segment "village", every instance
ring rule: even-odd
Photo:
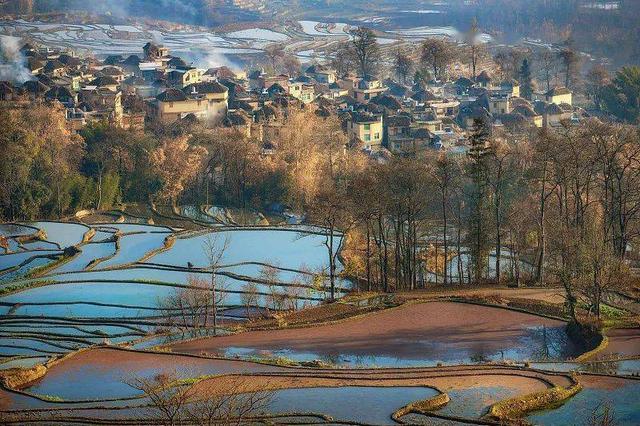
[[[20,85],[1,82],[0,99],[7,102],[26,103],[40,100],[59,105],[64,111],[69,128],[77,131],[90,123],[105,122],[124,129],[143,131],[146,123],[158,122],[168,124],[183,120],[197,119],[208,126],[232,127],[262,144],[265,155],[277,146],[277,129],[287,107],[312,108],[320,115],[339,117],[347,134],[350,148],[360,149],[377,158],[393,155],[418,156],[428,152],[442,151],[452,155],[464,155],[468,148],[468,132],[476,119],[488,120],[494,128],[525,132],[531,128],[551,128],[568,123],[578,123],[591,116],[584,109],[572,106],[572,92],[565,87],[558,86],[522,97],[520,83],[512,78],[502,81],[482,69],[474,79],[462,76],[450,81],[432,80],[404,84],[392,78],[380,79],[370,76],[359,76],[355,73],[340,74],[328,64],[307,64],[292,75],[268,73],[264,68],[250,71],[233,70],[228,67],[201,69],[171,54],[168,49],[150,42],[141,48],[141,54],[124,57],[117,55],[108,56],[103,61],[79,57],[72,52],[25,43],[20,49],[32,78]]]

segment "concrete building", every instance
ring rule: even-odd
[[[365,151],[374,152],[378,151],[382,148],[383,136],[383,116],[380,114],[376,114],[357,112],[352,112],[347,122],[347,131],[350,141],[354,144],[362,147]]]
[[[173,88],[167,90],[159,94],[154,105],[155,111],[155,118],[164,123],[171,123],[192,114],[198,118],[210,124],[216,124],[220,122],[225,118],[228,107],[228,89],[224,86],[216,82],[209,82],[205,83],[198,83],[189,85],[180,90]]]

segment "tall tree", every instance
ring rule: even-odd
[[[206,148],[188,145],[187,137],[180,137],[166,139],[161,147],[158,148],[151,153],[151,163],[162,182],[163,186],[161,191],[158,196],[171,201],[173,205],[176,205],[179,196],[185,188],[186,183],[194,179],[203,165],[203,161],[207,153]]]
[[[520,87],[521,87],[520,92],[521,96],[528,100],[532,100],[533,91],[532,82],[531,71],[528,59],[526,57],[522,62],[519,73]]]
[[[402,83],[406,84],[408,78],[411,74],[414,67],[414,63],[412,58],[406,51],[401,49],[397,51],[394,58],[394,62],[393,67],[396,74],[399,78]]]
[[[437,79],[441,79],[445,77],[448,68],[454,60],[455,52],[452,45],[444,40],[436,39],[427,39],[422,43],[421,50],[421,61],[425,67],[429,67],[433,73],[433,78]]]
[[[439,194],[439,199],[438,201],[440,216],[442,223],[442,236],[444,261],[443,276],[443,284],[446,285],[450,283],[449,269],[447,265],[450,258],[450,246],[449,242],[450,238],[451,222],[452,201],[454,198],[454,193],[461,184],[460,177],[462,173],[459,162],[444,154],[438,156],[433,165],[431,170],[431,174],[436,184]]]
[[[481,39],[481,32],[476,18],[474,16],[469,30],[466,35],[466,42],[468,46],[468,54],[469,64],[471,68],[471,76],[474,81],[476,77],[478,65],[483,59],[486,54],[486,49]]]
[[[487,177],[487,161],[489,153],[488,146],[490,135],[487,123],[481,119],[475,119],[470,138],[469,160],[468,173],[471,182],[469,206],[470,214],[469,222],[468,239],[470,250],[470,263],[473,270],[473,278],[476,283],[482,282],[486,275],[488,258],[490,253],[489,236],[489,219]]]
[[[604,105],[608,111],[621,119],[631,123],[636,123],[640,122],[640,66],[630,66],[621,68],[617,73],[611,84],[604,90]]]
[[[336,71],[339,77],[343,77],[356,69],[356,65],[354,59],[353,47],[351,42],[342,42],[337,44],[331,55],[331,59],[330,61],[331,65]]]
[[[559,58],[563,68],[564,79],[564,83],[565,87],[569,88],[573,86],[574,81],[578,78],[580,67],[580,57],[578,53],[571,47],[565,47],[558,52],[558,58]]]
[[[283,45],[279,44],[269,44],[264,50],[266,56],[268,61],[271,68],[271,73],[278,73],[282,62],[286,55]]]
[[[351,34],[353,38],[351,42],[354,56],[358,71],[362,77],[373,75],[375,75],[377,70],[377,66],[380,60],[380,48],[375,35],[371,29],[364,27],[359,27],[351,31]]]
[[[611,78],[606,68],[600,64],[596,64],[588,71],[586,78],[586,88],[587,94],[594,104],[595,109],[601,109],[603,100],[604,93],[606,86],[610,84]]]
[[[557,58],[550,49],[544,49],[537,54],[535,63],[537,64],[538,76],[541,80],[545,82],[547,91],[551,90],[551,83],[554,76],[556,72],[557,62]]]

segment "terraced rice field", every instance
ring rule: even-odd
[[[31,247],[21,244],[18,251],[0,254],[0,288],[6,293],[0,297],[0,310],[4,331],[0,341],[0,356],[38,356],[64,353],[77,348],[103,342],[119,343],[136,340],[163,330],[176,313],[166,308],[164,301],[186,287],[196,278],[208,283],[212,275],[207,258],[206,247],[208,243],[227,246],[215,272],[217,290],[220,297],[218,308],[223,317],[226,310],[233,310],[234,318],[256,313],[259,309],[269,307],[274,295],[284,295],[298,306],[315,305],[326,299],[326,289],[304,284],[326,270],[327,249],[324,245],[324,237],[305,228],[267,229],[222,228],[194,233],[140,223],[103,223],[93,224],[53,222],[36,222],[27,224],[4,224],[0,229],[5,236],[13,238],[30,238]],[[250,306],[242,299],[248,282],[254,282],[252,290],[255,294]],[[338,295],[348,291],[351,283],[341,280]],[[56,341],[54,346],[32,340],[40,332],[44,341]],[[272,281],[266,282],[262,277],[267,267]],[[62,253],[68,247],[74,247],[76,252]],[[339,250],[339,237],[333,250]],[[128,328],[129,332],[122,332],[118,327]],[[42,249],[50,245],[56,249]]]
[[[598,402],[611,401],[619,424],[638,424],[639,329],[610,329],[609,345],[584,364],[571,360],[581,352],[566,336],[564,321],[503,308],[442,300],[420,300],[381,310],[344,303],[322,305],[328,289],[318,287],[316,278],[326,272],[327,247],[321,229],[299,225],[239,227],[239,221],[254,224],[263,220],[258,215],[182,208],[180,214],[162,213],[175,228],[146,224],[143,217],[132,217],[130,222],[100,222],[99,218],[113,220],[113,215],[95,215],[84,223],[42,222],[0,225],[0,233],[16,242],[0,258],[0,374],[46,364],[45,373],[14,388],[0,387],[0,417],[18,422],[44,420],[58,424],[79,423],[116,424],[134,419],[143,424],[149,415],[149,401],[129,383],[134,379],[173,375],[197,397],[215,395],[223,389],[236,388],[248,392],[270,388],[273,394],[254,424],[397,424],[492,424],[497,420],[487,417],[493,404],[556,387],[570,389],[576,382],[572,374],[577,371],[584,389],[557,409],[527,413],[527,420],[539,425],[586,424]],[[212,276],[206,253],[207,244],[226,248],[214,275],[221,297],[219,337],[209,328],[196,335],[175,328],[175,312],[164,303],[196,278],[209,283]],[[299,307],[316,306],[306,311],[282,316],[283,324],[267,319],[262,330],[237,331],[243,320],[272,308],[274,294],[285,295]],[[522,297],[549,303],[563,303],[553,289],[497,289],[497,297]],[[445,397],[449,401],[425,412],[410,409],[415,402]],[[352,289],[349,280],[338,279],[337,293],[340,298]],[[245,306],[247,283],[255,285],[252,306]],[[466,290],[451,294],[479,295],[482,291]],[[340,238],[332,250],[340,250]]]

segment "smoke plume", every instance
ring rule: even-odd
[[[26,65],[27,59],[20,50],[21,42],[20,38],[8,36],[0,36],[0,81],[9,81],[13,83],[21,84],[34,78],[32,74]]]

